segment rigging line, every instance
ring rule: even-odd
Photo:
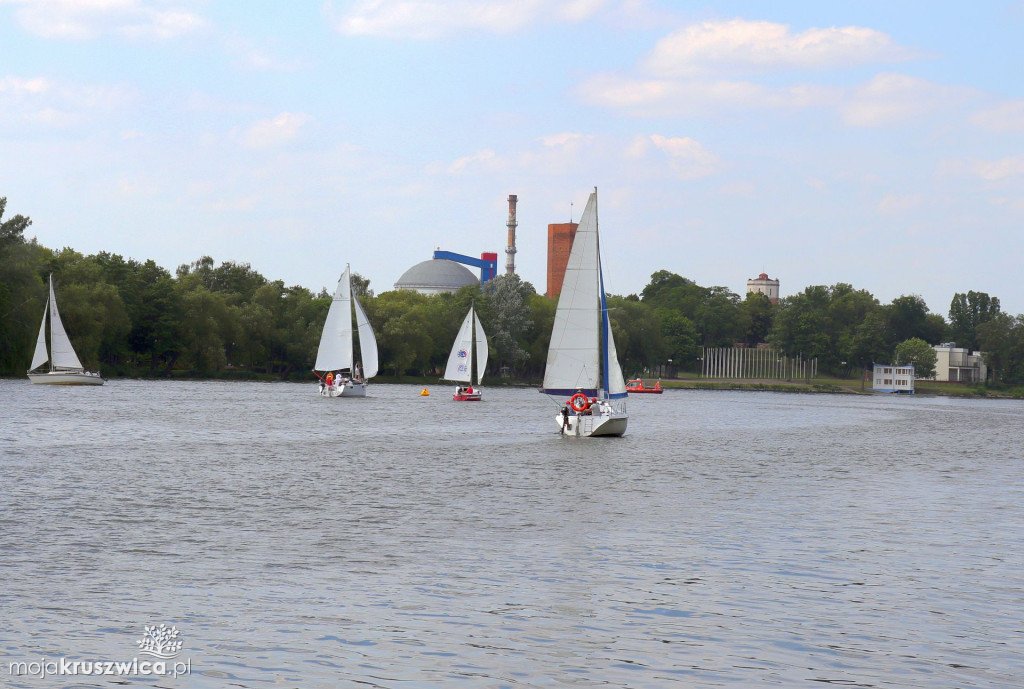
[[[14,307],[7,312],[3,314],[2,318],[5,318],[15,311],[19,309],[23,306],[30,301],[36,298],[34,297],[30,297],[24,301],[20,304]]]

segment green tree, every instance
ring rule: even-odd
[[[530,353],[524,345],[523,339],[532,324],[529,308],[529,298],[535,291],[530,283],[524,282],[516,274],[504,274],[496,277],[485,284],[483,292],[488,296],[489,321],[494,333],[490,334],[492,346],[497,356],[499,369],[504,365],[515,371],[519,369],[529,360]]]
[[[553,328],[555,314],[557,306],[557,300],[535,293],[529,296],[527,304],[531,317],[531,322],[524,335],[524,339],[528,343],[529,356],[524,373],[537,377],[542,376],[546,366],[548,349]]]
[[[920,338],[931,344],[938,344],[942,341],[946,328],[944,319],[937,315],[930,316],[926,302],[918,295],[904,295],[893,300],[887,308],[888,314],[888,331],[892,343],[898,343],[913,338]]]
[[[645,372],[658,370],[668,357],[660,320],[652,307],[636,300],[615,296],[608,296],[607,301],[617,353],[623,371],[628,375],[641,375]]]
[[[46,299],[45,270],[42,265],[45,252],[33,239],[29,241],[24,238],[24,232],[33,222],[28,218],[19,214],[5,221],[3,217],[7,201],[5,197],[0,197],[0,373],[24,372],[29,365]]]
[[[959,293],[955,294],[950,305],[949,316],[949,326],[950,338],[960,346],[973,350],[978,350],[979,346],[977,331],[979,326],[987,322],[1000,313],[1000,303],[998,298],[990,297],[987,293],[970,291],[965,294]]]
[[[1000,311],[978,326],[977,331],[978,341],[991,379],[997,383],[1013,385],[1024,384],[1024,314],[1014,317]]]
[[[933,347],[920,338],[911,338],[898,344],[895,349],[895,365],[909,365],[914,365],[916,378],[934,378],[937,356]]]
[[[774,306],[767,296],[759,292],[749,292],[739,306],[744,314],[743,321],[748,324],[743,340],[750,347],[766,341],[772,325],[774,314]]]

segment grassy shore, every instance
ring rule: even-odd
[[[663,388],[721,390],[737,390],[812,393],[874,394],[869,381],[863,382],[856,378],[839,378],[820,376],[809,380],[805,379],[781,380],[777,379],[752,380],[748,379],[709,379],[693,377],[683,377],[675,379],[661,379]],[[1024,387],[1000,387],[917,380],[915,384],[915,394],[960,397],[1024,399]]]

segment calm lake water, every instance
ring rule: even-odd
[[[757,686],[1012,687],[1024,680],[1024,403],[933,398],[679,391],[629,398],[629,433],[621,439],[564,439],[555,432],[555,402],[531,389],[486,389],[484,403],[452,403],[450,386],[432,386],[429,398],[414,386],[374,385],[367,399],[325,399],[309,384],[112,381],[102,388],[56,388],[2,379],[0,390],[0,685],[18,687],[84,686],[239,687],[753,687]],[[174,678],[10,675],[13,662],[139,660],[145,626],[175,626],[191,674]]]

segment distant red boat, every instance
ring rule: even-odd
[[[649,388],[644,386],[642,379],[629,380],[626,386],[627,392],[631,394],[636,393],[645,393],[660,394],[664,391],[659,380],[654,386]]]

